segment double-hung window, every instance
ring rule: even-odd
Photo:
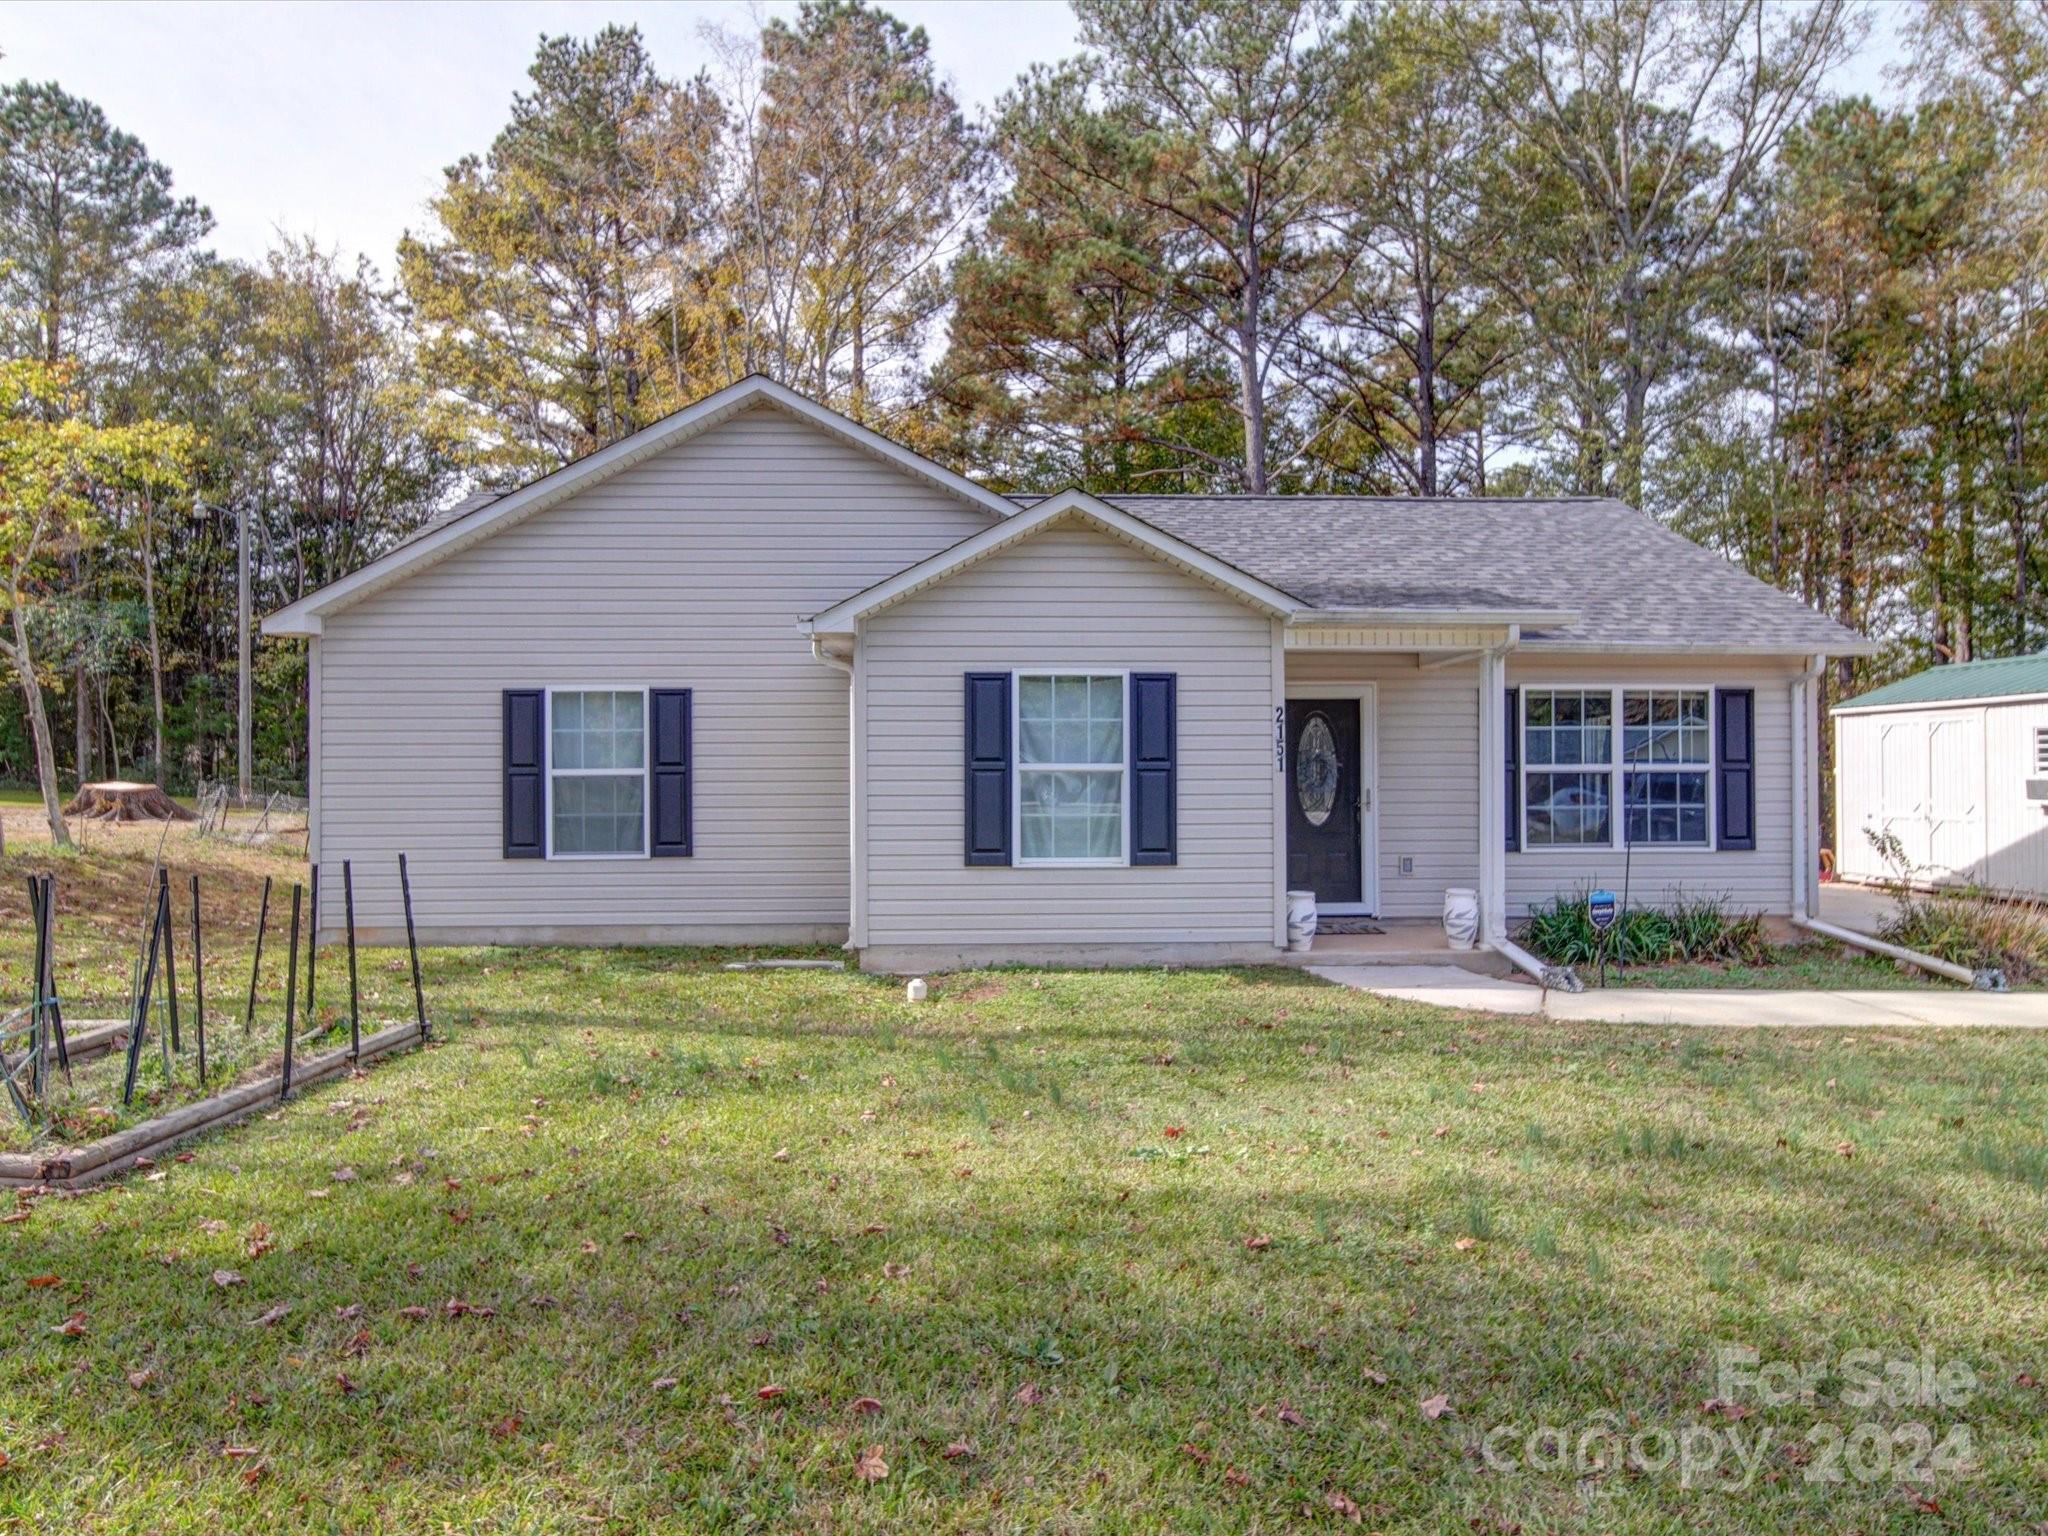
[[[1126,679],[1122,674],[1019,674],[1015,677],[1017,862],[1024,865],[1120,865],[1127,862]]]
[[[1524,687],[1522,699],[1523,848],[1639,846],[1710,847],[1710,799],[1713,770],[1710,688]]]
[[[1525,847],[1608,846],[1612,840],[1613,699],[1610,689],[1526,689],[1524,693]]]
[[[555,690],[549,691],[548,822],[549,857],[640,857],[647,853],[647,696],[643,689]]]
[[[1621,738],[1627,842],[1638,845],[1707,846],[1709,839],[1708,800],[1712,761],[1708,690],[1660,689],[1623,692]]]

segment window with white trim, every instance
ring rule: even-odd
[[[638,857],[647,854],[647,788],[646,695],[643,689],[549,690],[549,777],[549,857]]]
[[[1612,840],[1613,699],[1609,689],[1524,689],[1525,847],[1608,846]]]
[[[1708,690],[1626,690],[1622,696],[1621,754],[1624,767],[1625,841],[1638,845],[1706,846],[1708,842],[1708,787],[1712,766]]]
[[[1710,847],[1712,773],[1711,688],[1522,688],[1523,847],[1528,849],[1623,846]],[[1621,816],[1615,815],[1615,786],[1621,785]]]
[[[1126,823],[1125,676],[1118,674],[1019,674],[1015,676],[1017,861],[1021,864],[1120,865],[1127,862]]]

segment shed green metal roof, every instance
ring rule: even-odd
[[[1853,698],[1836,707],[1848,709],[1919,705],[2042,694],[2048,694],[2048,651],[2019,657],[1935,666]]]

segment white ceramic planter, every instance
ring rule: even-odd
[[[1470,888],[1448,888],[1445,894],[1443,913],[1443,926],[1450,948],[1459,951],[1470,951],[1476,943],[1480,916],[1477,892]]]

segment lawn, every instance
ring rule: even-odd
[[[426,979],[441,1043],[324,1088],[107,1190],[26,1204],[0,1232],[0,1290],[13,1336],[0,1358],[0,1528],[28,1531],[1091,1531],[1466,1530],[2031,1530],[2048,1473],[2048,1082],[2037,1037],[1946,1033],[1684,1033],[1489,1021],[1381,1001],[1286,972],[966,975],[938,980],[926,1005],[857,973],[729,973],[704,953],[430,951]],[[1934,1406],[1852,1406],[1842,1374],[1822,1376],[1812,1401],[1773,1405],[1717,1379],[1713,1351],[1731,1344],[1781,1366],[1870,1348],[1886,1359],[1968,1364],[1977,1384]],[[1548,1454],[1605,1425],[1761,1448],[1752,1475],[1648,1468],[1573,1469]],[[1936,1471],[1910,1426],[1967,1431],[1970,1472]]]
[[[1799,990],[1957,990],[1957,982],[1907,970],[1890,961],[1829,942],[1804,942],[1772,947],[1763,963],[1731,961],[1608,966],[1607,986],[1664,989]],[[1598,966],[1579,966],[1579,974],[1588,987],[1598,986]]]

